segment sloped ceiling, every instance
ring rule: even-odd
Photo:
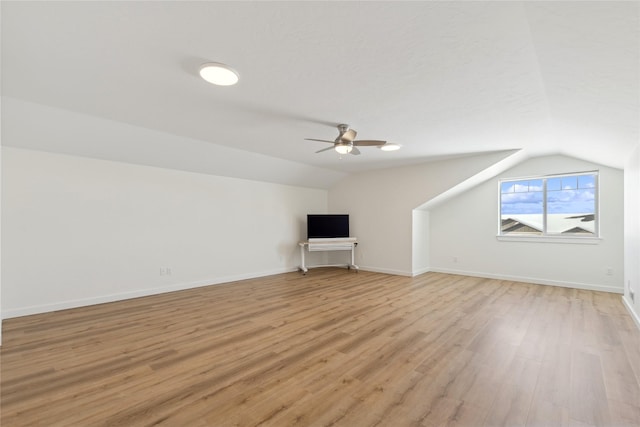
[[[190,170],[326,188],[349,173],[435,160],[444,157],[502,150],[522,150],[529,156],[560,153],[619,168],[623,167],[626,154],[639,142],[640,96],[640,2],[203,2],[2,2],[2,52],[3,144]],[[361,155],[340,157],[336,152],[313,153],[328,145],[303,138],[335,139],[337,123],[349,123],[362,139],[382,139],[402,144],[402,150],[389,153],[365,146]],[[227,63],[240,72],[240,83],[232,87],[215,87],[198,78],[199,64],[212,61]],[[97,128],[110,138],[91,137],[86,129]],[[39,119],[48,109],[57,111],[56,119]]]

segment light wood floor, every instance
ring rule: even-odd
[[[1,422],[2,426],[314,426],[570,426],[640,426],[640,332],[622,305],[620,295],[433,273],[411,278],[336,269],[317,269],[304,276],[293,273],[66,311],[6,320],[1,358]]]

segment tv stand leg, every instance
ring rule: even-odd
[[[357,244],[354,244],[351,249],[351,263],[349,267],[350,270],[352,268],[356,270],[356,274],[358,272],[359,268],[356,264],[355,266],[355,249]]]

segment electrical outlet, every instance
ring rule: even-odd
[[[160,276],[162,276],[166,275],[166,268],[162,267],[160,267]]]
[[[630,288],[629,291],[630,296],[632,303],[635,303],[635,294],[634,290]]]
[[[613,268],[609,267],[606,270],[606,275],[610,275],[609,276],[613,275]]]
[[[458,258],[459,257],[456,256],[452,257],[453,264],[454,263],[458,263]]]
[[[172,275],[172,269],[170,267],[166,267],[166,275]]]

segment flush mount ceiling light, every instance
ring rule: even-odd
[[[387,143],[379,147],[381,150],[386,151],[394,151],[399,150],[401,146],[399,144],[393,143]]]
[[[224,86],[228,86],[236,84],[240,78],[236,71],[224,64],[218,63],[205,63],[200,68],[200,76],[206,81],[215,85]]]

